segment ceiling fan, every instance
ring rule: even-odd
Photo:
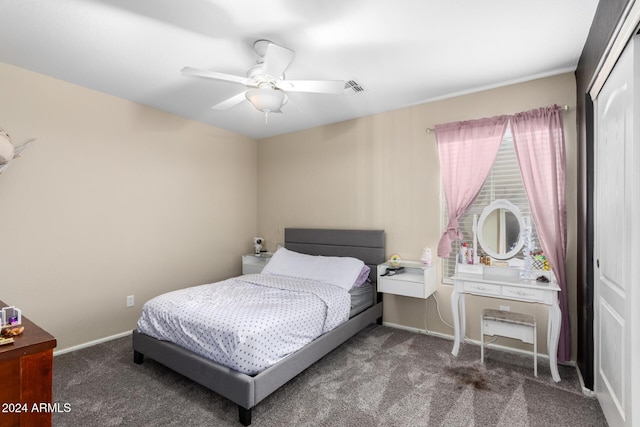
[[[254,49],[259,56],[257,64],[248,69],[246,77],[239,76],[213,71],[203,70],[185,66],[181,71],[183,75],[208,78],[242,84],[248,87],[248,89],[213,106],[214,110],[224,110],[233,107],[246,100],[256,109],[265,114],[265,122],[269,113],[279,113],[281,108],[288,100],[287,92],[299,92],[333,94],[343,94],[345,86],[345,82],[341,80],[286,80],[284,73],[295,57],[295,52],[291,50],[275,44],[268,40],[261,39],[254,42]]]

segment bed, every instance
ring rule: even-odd
[[[371,306],[350,317],[343,323],[266,369],[254,375],[240,372],[213,361],[195,352],[168,341],[161,340],[134,330],[133,337],[134,363],[142,364],[145,356],[151,358],[237,404],[240,423],[246,426],[251,424],[251,409],[276,390],[371,323],[382,320],[382,306],[381,297],[376,288],[376,266],[385,261],[384,230],[345,230],[286,228],[285,233],[285,248],[302,254],[358,258],[371,268],[369,279],[372,283],[370,296]]]

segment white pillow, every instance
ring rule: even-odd
[[[339,257],[317,256],[302,254],[283,248],[279,248],[273,255],[262,271],[263,274],[267,274],[288,276],[311,279],[334,285],[348,291],[353,287],[364,265],[363,261],[350,257]]]

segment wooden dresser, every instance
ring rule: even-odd
[[[55,338],[22,315],[22,325],[25,329],[23,333],[15,338],[15,342],[11,344],[0,346],[0,427],[25,426],[51,426],[52,420],[52,413],[51,409],[52,397],[53,348],[57,345]],[[8,305],[0,301],[0,308]]]

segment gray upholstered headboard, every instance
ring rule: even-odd
[[[369,279],[375,284],[377,279],[376,266],[385,261],[385,243],[384,230],[355,230],[321,229],[285,228],[285,247],[294,251],[312,255],[335,256],[347,256],[360,259],[371,268]]]

